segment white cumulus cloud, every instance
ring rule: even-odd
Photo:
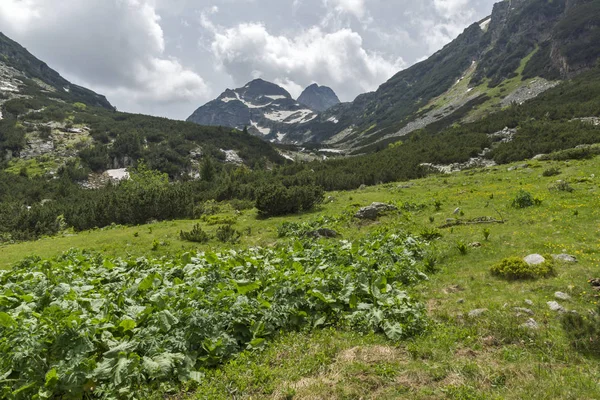
[[[219,65],[240,85],[256,77],[279,82],[296,95],[299,87],[305,87],[315,82],[333,87],[343,99],[350,100],[360,93],[374,89],[405,66],[401,58],[391,61],[379,54],[365,49],[361,35],[349,29],[342,29],[332,32],[324,32],[320,27],[312,27],[301,31],[293,36],[271,34],[263,23],[243,23],[231,28],[222,28],[209,23],[205,20],[204,26],[213,31],[212,52]]]
[[[333,7],[337,12],[344,13],[348,13],[353,15],[360,19],[364,17],[366,13],[366,9],[365,0],[324,0],[325,6]]]
[[[105,94],[120,108],[141,112],[148,103],[161,104],[183,102],[202,99],[207,95],[207,84],[199,75],[183,66],[179,60],[165,54],[165,40],[153,0],[63,0],[59,1],[39,0],[0,0],[0,24],[6,33],[21,41],[35,43],[37,56],[62,72],[68,78]]]

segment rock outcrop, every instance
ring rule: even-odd
[[[324,86],[320,86],[317,84],[313,84],[305,89],[298,99],[298,102],[317,112],[323,112],[340,103],[339,99],[335,93],[331,88]]]

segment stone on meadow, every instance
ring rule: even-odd
[[[525,257],[524,260],[528,265],[538,265],[544,263],[546,260],[542,255],[538,254],[532,254]]]
[[[533,318],[529,318],[526,322],[520,325],[521,327],[529,329],[535,330],[539,329],[539,325]]]
[[[561,313],[566,311],[567,310],[558,303],[559,302],[553,301],[552,301],[547,302],[547,303],[550,309],[550,310],[558,312],[562,312]]]
[[[555,261],[557,261],[567,263],[576,263],[578,262],[577,258],[571,255],[567,254],[556,254],[552,255],[552,256]]]
[[[555,292],[554,297],[560,300],[570,300],[571,298],[568,294],[561,292]]]
[[[488,311],[488,309],[483,308],[481,309],[476,309],[469,312],[468,315],[469,317],[474,318],[478,317],[482,315]]]

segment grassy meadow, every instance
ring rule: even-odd
[[[426,305],[430,321],[429,329],[421,335],[398,344],[376,334],[364,335],[337,329],[328,329],[282,334],[262,352],[247,351],[206,375],[202,383],[190,386],[177,393],[162,393],[158,396],[175,399],[505,399],[600,399],[600,367],[597,356],[576,350],[572,345],[572,335],[562,327],[560,314],[550,309],[546,302],[557,301],[566,309],[586,317],[597,308],[598,296],[587,280],[600,277],[600,156],[590,160],[559,162],[534,161],[430,177],[414,181],[381,185],[350,192],[327,192],[325,202],[317,211],[289,217],[258,219],[255,210],[236,211],[225,205],[214,215],[195,221],[169,221],[133,227],[116,226],[80,233],[66,232],[61,236],[0,247],[0,268],[7,268],[27,256],[53,257],[71,248],[89,249],[113,256],[169,256],[192,250],[214,250],[230,247],[269,246],[279,241],[278,229],[283,222],[310,222],[325,216],[346,216],[323,226],[338,231],[343,239],[352,240],[380,228],[398,229],[420,235],[441,234],[431,245],[437,250],[436,272],[411,293]],[[532,253],[547,255],[565,253],[578,257],[575,264],[556,263],[556,276],[535,280],[509,281],[491,276],[490,268],[504,258],[514,256],[522,257]],[[180,240],[179,233],[198,223],[211,235],[223,221],[229,221],[242,235],[240,244],[226,245],[214,240],[200,246]],[[395,203],[400,209],[371,222],[359,221],[350,217],[358,208],[376,201]],[[510,206],[518,190],[526,190],[542,203],[522,210]],[[463,225],[441,228],[451,219],[468,220],[489,216],[504,223]],[[569,294],[570,300],[556,300],[555,291]],[[522,326],[530,319],[536,320],[536,330]],[[557,169],[555,176],[544,176],[544,170]],[[468,316],[475,309],[484,309],[479,316]]]

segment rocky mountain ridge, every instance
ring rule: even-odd
[[[257,79],[250,82],[243,87],[235,89],[227,89],[216,99],[197,109],[187,120],[201,125],[212,126],[223,126],[235,128],[240,130],[247,128],[248,132],[267,141],[276,142],[295,143],[299,132],[302,136],[307,130],[303,128],[318,116],[317,108],[323,108],[340,101],[330,88],[311,85],[303,95],[302,99],[311,104],[302,104],[294,99],[285,89],[273,83],[261,79]]]

